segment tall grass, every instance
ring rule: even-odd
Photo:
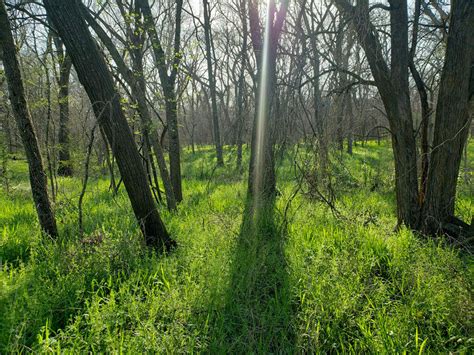
[[[212,148],[202,148],[194,155],[186,151],[183,170],[185,198],[177,213],[171,214],[161,208],[166,223],[180,247],[170,255],[157,255],[144,248],[124,190],[115,199],[108,191],[108,181],[97,173],[90,183],[84,203],[84,239],[77,237],[77,200],[80,190],[80,178],[61,179],[56,211],[62,237],[56,243],[40,235],[29,192],[25,162],[12,161],[11,193],[0,192],[0,352],[143,352],[296,353],[358,352],[373,353],[474,352],[474,314],[473,285],[474,267],[472,257],[450,247],[442,240],[422,240],[406,230],[394,232],[395,218],[391,156],[389,146],[369,143],[365,148],[357,147],[353,157],[344,155],[334,168],[337,207],[341,215],[336,218],[325,204],[308,197],[304,188],[295,196],[296,176],[291,162],[296,150],[291,150],[279,165],[279,196],[262,220],[252,223],[246,198],[246,176],[236,169],[232,150],[226,150],[227,167],[215,169]],[[467,219],[474,212],[472,186],[467,177],[460,179],[458,213]],[[472,145],[469,154],[474,156]]]

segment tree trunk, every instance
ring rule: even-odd
[[[177,105],[174,90],[169,90],[169,95],[165,95],[166,105],[166,115],[168,128],[169,148],[170,170],[170,176],[173,188],[173,191],[177,202],[181,202],[183,199],[180,154],[181,156],[178,124]]]
[[[412,45],[410,51],[409,62],[409,66],[420,97],[421,111],[421,173],[419,197],[419,202],[420,206],[423,204],[426,193],[427,181],[429,166],[429,142],[428,131],[431,113],[431,108],[428,99],[428,94],[423,80],[415,64],[414,60],[418,39],[418,33],[419,23],[421,4],[421,0],[416,0],[415,5],[414,22],[412,32]]]
[[[245,126],[244,98],[246,94],[245,89],[246,86],[245,75],[247,60],[248,32],[248,28],[246,16],[246,0],[241,0],[239,8],[242,25],[242,31],[243,41],[240,55],[241,57],[241,66],[239,75],[238,84],[236,87],[237,112],[237,137],[236,141],[237,147],[237,168],[240,169],[242,165],[243,151],[243,134]]]
[[[132,134],[120,105],[120,97],[114,86],[113,79],[107,68],[107,65],[96,44],[92,38],[82,17],[79,1],[44,0],[44,4],[47,12],[65,45],[73,63],[79,78],[89,97],[99,124],[103,129],[115,155],[120,172],[134,211],[145,238],[146,244],[160,249],[173,247],[175,243],[170,237],[156,209],[141,159]]]
[[[180,49],[181,27],[181,15],[183,4],[183,0],[176,0],[176,23],[174,40],[173,59],[170,65],[170,74],[168,74],[168,68],[166,56],[156,30],[150,6],[148,0],[137,0],[137,5],[143,14],[146,30],[149,35],[155,59],[155,63],[158,69],[160,79],[164,93],[166,117],[168,128],[170,165],[170,176],[176,201],[181,202],[183,198],[182,187],[179,131],[178,126],[177,98],[175,90],[175,82],[181,58]]]
[[[347,110],[348,124],[347,149],[347,153],[350,155],[354,154],[353,153],[353,141],[354,119],[353,106],[352,102],[353,98],[353,95],[350,91],[349,93],[346,97],[346,104]]]
[[[395,161],[395,169],[397,212],[399,224],[403,223],[410,228],[417,228],[419,216],[417,162],[416,142],[414,133],[409,92],[408,71],[409,62],[408,43],[408,14],[406,0],[390,0],[391,48],[391,64],[390,69],[385,61],[380,43],[376,34],[376,30],[369,17],[369,0],[360,0],[354,7],[346,0],[333,0],[338,8],[353,25],[357,34],[359,41],[365,52],[378,90],[383,102],[388,119],[392,136],[392,144]]]
[[[258,82],[256,96],[256,112],[253,127],[249,170],[248,193],[256,197],[270,198],[276,194],[276,181],[273,146],[274,140],[274,118],[272,118],[272,102],[276,81],[276,67],[278,43],[286,17],[288,6],[288,1],[282,1],[277,12],[275,1],[271,0],[266,17],[266,29],[265,37],[262,36],[262,29],[259,22],[258,5],[254,0],[249,2],[250,33],[257,62]]]
[[[463,149],[467,140],[472,119],[472,110],[474,89],[472,73],[472,66],[474,62],[474,3],[470,0],[454,0],[452,6],[452,12],[446,52],[446,57],[440,85],[436,114],[434,138],[427,183],[427,192],[422,214],[424,231],[430,234],[439,232],[444,222],[450,217],[454,215],[456,190]]]
[[[212,62],[213,58],[212,52],[210,14],[210,6],[208,0],[203,0],[204,12],[204,23],[205,39],[206,55],[208,74],[210,90],[212,109],[212,114],[214,137],[215,144],[216,148],[217,164],[221,166],[224,165],[223,156],[223,152],[220,133],[220,129],[218,113],[217,101],[217,97],[216,80],[213,70]]]
[[[47,177],[43,167],[43,163],[42,159],[30,114],[25,97],[25,93],[18,60],[16,53],[16,48],[6,10],[4,0],[0,0],[0,48],[3,53],[3,62],[9,90],[10,99],[13,111],[24,147],[29,167],[29,173],[30,181],[33,197],[41,228],[52,237],[56,237],[58,233],[55,217],[49,199],[47,187]]]
[[[168,210],[176,210],[176,201],[172,186],[163,151],[159,139],[158,131],[154,128],[150,112],[147,104],[146,95],[146,83],[143,71],[143,45],[133,32],[132,34],[133,38],[129,38],[132,42],[131,56],[133,68],[133,72],[129,69],[108,35],[98,24],[85,7],[83,12],[87,22],[94,30],[111,55],[117,66],[119,72],[124,78],[131,89],[132,95],[137,104],[145,139],[149,143],[155,154],[165,190],[167,201]],[[141,21],[136,16],[135,21]],[[138,23],[138,28],[142,25]]]
[[[69,56],[63,52],[63,44],[59,37],[55,34],[52,35],[55,43],[59,64],[59,76],[57,80],[59,88],[58,96],[59,112],[59,127],[58,140],[59,148],[58,175],[63,176],[72,176],[73,172],[70,154],[69,137],[69,81],[72,64]]]

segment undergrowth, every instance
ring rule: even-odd
[[[25,161],[10,161],[9,194],[0,191],[0,352],[141,352],[296,353],[356,352],[361,353],[444,352],[473,353],[474,347],[473,258],[450,247],[442,240],[423,240],[404,229],[396,232],[393,171],[388,144],[369,143],[364,147],[357,146],[353,156],[338,156],[334,168],[337,216],[325,203],[308,197],[303,186],[297,190],[297,174],[292,163],[298,150],[291,149],[279,163],[278,197],[259,220],[250,215],[251,206],[246,199],[246,175],[235,167],[235,151],[227,150],[225,167],[215,169],[212,148],[201,148],[195,155],[186,150],[183,163],[184,201],[174,215],[160,208],[168,229],[180,245],[171,255],[158,255],[145,249],[123,188],[115,198],[109,191],[107,178],[94,171],[84,202],[84,238],[77,235],[77,201],[80,191],[80,177],[62,179],[55,207],[61,236],[56,242],[40,235],[30,195]],[[473,215],[472,166],[462,169],[456,213],[467,220]],[[472,144],[469,155],[474,156]]]

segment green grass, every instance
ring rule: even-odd
[[[354,157],[335,155],[332,182],[340,215],[337,219],[325,204],[308,196],[306,186],[293,198],[297,179],[291,162],[296,153],[301,163],[307,156],[302,149],[292,149],[279,164],[279,196],[258,220],[249,217],[246,196],[246,175],[235,169],[235,154],[229,148],[226,152],[227,167],[214,169],[213,148],[202,148],[194,155],[185,150],[183,169],[185,198],[176,215],[161,209],[166,225],[180,246],[171,255],[159,256],[145,249],[123,189],[115,199],[108,191],[108,181],[95,172],[85,199],[84,225],[87,243],[78,236],[77,217],[77,200],[80,190],[80,178],[59,180],[60,192],[55,207],[62,238],[55,243],[40,235],[28,187],[26,164],[21,161],[12,161],[11,193],[0,192],[0,352],[115,352],[299,353],[356,352],[371,353],[474,352],[474,266],[472,257],[451,248],[441,240],[421,240],[405,229],[395,233],[395,212],[391,155],[388,145],[370,143],[365,147],[356,147]],[[471,164],[465,178],[460,178],[457,213],[467,219],[474,213]],[[471,144],[469,154],[474,157],[474,148]]]

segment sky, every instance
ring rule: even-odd
[[[189,0],[189,2],[193,8],[194,13],[195,12],[198,12],[200,7],[200,2],[201,4],[202,0]]]

